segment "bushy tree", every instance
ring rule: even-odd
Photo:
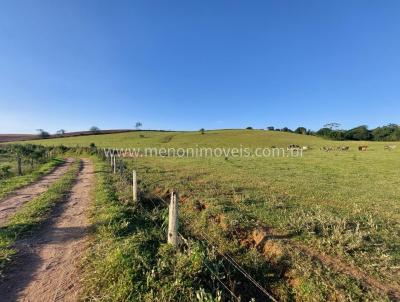
[[[89,131],[93,132],[94,133],[99,133],[100,131],[100,130],[97,126],[93,126],[91,127],[90,127]]]
[[[137,131],[138,129],[139,131],[140,127],[142,127],[142,123],[140,122],[136,122],[135,127]]]
[[[37,129],[38,133],[38,136],[43,139],[46,138],[50,137],[50,136],[49,132],[46,131],[42,129]]]
[[[62,129],[61,129],[57,131],[56,134],[62,136],[66,133],[66,130]]]
[[[362,125],[357,127],[356,127],[349,130],[345,132],[345,138],[351,140],[370,140],[372,136],[366,125]]]
[[[275,130],[273,126],[269,126],[268,125],[267,130],[272,131],[274,131]]]
[[[294,132],[298,134],[307,134],[307,129],[304,127],[298,127]]]
[[[371,133],[373,140],[380,141],[391,141],[400,140],[400,127],[396,124],[390,124],[380,127],[378,127],[371,131]]]

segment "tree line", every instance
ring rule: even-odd
[[[339,129],[341,124],[335,123],[330,123],[325,125],[317,131],[313,131],[304,127],[299,127],[293,130],[287,127],[277,129],[271,126],[267,128],[267,130],[274,131],[279,131],[288,132],[306,135],[314,135],[334,140],[348,140],[371,141],[400,141],[400,126],[392,123],[387,125],[382,126],[372,129],[368,129],[368,126],[364,125],[361,125],[348,130],[344,129]]]

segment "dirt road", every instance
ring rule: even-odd
[[[93,178],[93,167],[91,162],[83,159],[83,167],[79,174],[76,182],[67,200],[59,205],[55,210],[50,221],[35,235],[18,243],[16,247],[20,251],[20,255],[7,273],[6,277],[0,285],[0,301],[75,301],[79,292],[79,274],[76,264],[82,257],[85,249],[89,225],[86,215],[86,211],[90,201],[90,191]]]
[[[10,216],[16,212],[27,202],[31,200],[47,190],[49,186],[57,180],[66,172],[73,162],[73,159],[67,159],[65,163],[61,165],[56,168],[50,173],[34,183],[17,190],[7,197],[0,200],[0,226],[4,225],[7,220]]]

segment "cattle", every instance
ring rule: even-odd
[[[287,149],[288,150],[298,150],[296,151],[303,149],[298,145],[292,144],[288,146]]]
[[[341,151],[347,151],[351,148],[349,146],[341,146]]]
[[[359,146],[358,149],[360,151],[367,151],[368,146],[366,145],[361,145],[363,146]]]
[[[385,145],[384,148],[384,150],[394,150],[396,147],[396,145]]]

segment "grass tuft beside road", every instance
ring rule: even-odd
[[[56,167],[64,163],[64,160],[57,158],[55,158],[46,163],[42,165],[36,170],[24,175],[11,177],[12,178],[0,179],[0,199],[17,189],[32,183],[37,180],[41,177],[47,174],[51,171]]]
[[[8,221],[5,225],[0,227],[0,275],[2,275],[5,268],[17,252],[13,247],[16,241],[27,235],[37,229],[41,223],[45,221],[49,217],[54,206],[64,198],[64,195],[68,193],[74,182],[81,166],[80,161],[76,161],[67,172],[64,176],[52,184],[47,191],[30,201]]]

